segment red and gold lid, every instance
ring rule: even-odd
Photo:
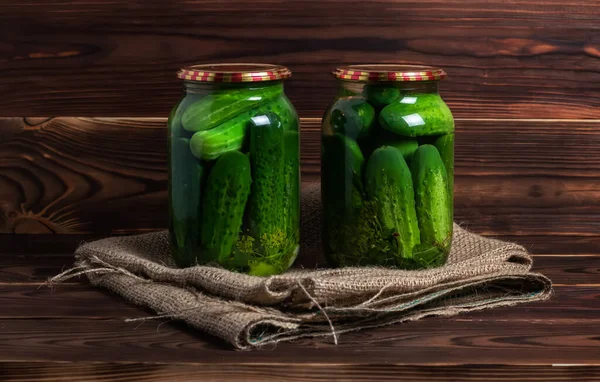
[[[248,82],[271,81],[285,79],[291,77],[291,72],[286,66],[268,64],[254,63],[223,63],[219,64],[203,64],[190,66],[180,69],[176,76],[180,79],[189,81],[210,82]]]
[[[359,65],[350,65],[337,68],[333,73],[336,78],[347,81],[368,82],[393,82],[436,81],[442,80],[446,77],[446,73],[443,69],[426,66],[413,65],[391,64],[363,64]]]

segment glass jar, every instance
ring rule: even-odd
[[[322,194],[324,217],[323,238],[326,257],[332,266],[382,265],[410,269],[419,269],[439,266],[445,263],[451,246],[453,217],[454,122],[451,112],[438,93],[438,82],[447,75],[443,70],[431,67],[396,65],[352,65],[336,69],[334,75],[339,81],[338,93],[334,102],[324,115],[322,126]]]
[[[300,189],[298,116],[283,90],[283,81],[292,74],[286,67],[266,64],[213,64],[192,66],[178,71],[178,77],[184,81],[185,96],[172,111],[169,120],[169,186],[170,238],[173,258],[178,266],[185,267],[200,264],[215,264],[228,269],[263,276],[281,273],[291,266],[299,252]]]

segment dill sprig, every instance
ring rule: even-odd
[[[326,216],[328,222],[326,236],[328,236],[330,247],[329,256],[334,265],[343,266],[352,266],[373,264],[386,265],[395,265],[396,242],[391,234],[387,233],[377,217],[377,205],[375,201],[363,201],[361,205],[355,208],[355,212],[351,218],[344,216]]]
[[[238,265],[249,267],[250,274],[263,276],[282,272],[287,269],[292,259],[297,255],[299,247],[297,230],[293,229],[294,232],[287,233],[280,229],[277,229],[272,232],[263,234],[260,239],[258,244],[254,237],[247,234],[241,234],[238,238],[235,245],[234,256],[240,259]]]

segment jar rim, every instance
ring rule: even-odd
[[[285,79],[291,77],[291,72],[286,66],[260,63],[213,63],[211,64],[201,64],[193,65],[181,68],[177,73],[178,78],[186,81],[209,82],[251,82],[274,81]]]
[[[390,64],[367,64],[347,65],[336,68],[332,73],[337,79],[348,81],[363,82],[405,82],[428,81],[438,81],[444,79],[447,75],[443,69],[435,67],[422,65],[396,64],[392,63]]]

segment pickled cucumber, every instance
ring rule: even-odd
[[[354,140],[360,139],[369,135],[374,124],[375,112],[373,107],[362,97],[357,96],[339,99],[333,106],[329,118],[329,122],[334,133],[340,133]]]
[[[415,192],[415,200],[416,210],[421,236],[421,242],[424,248],[436,247],[445,249],[449,248],[452,234],[452,206],[448,183],[448,177],[446,169],[438,151],[435,146],[426,144],[419,147],[415,152],[411,166],[412,175]]]
[[[181,117],[181,121],[184,129],[190,132],[194,132],[209,130],[244,112],[257,107],[269,101],[282,94],[282,85],[274,85],[258,88],[226,89],[205,96],[188,106],[183,113]]]
[[[414,95],[405,95],[400,99],[388,105],[381,110],[378,120],[380,125],[385,129],[391,132],[402,136],[411,137],[435,135],[439,134],[450,133],[454,131],[454,122],[450,110],[438,94],[416,94]]]
[[[183,102],[181,100],[171,111],[169,115],[167,125],[169,129],[170,137],[178,138],[181,137],[185,137],[185,131],[181,125],[181,120],[178,114],[179,105]]]
[[[398,87],[393,85],[387,84],[365,84],[363,91],[363,95],[374,107],[379,108],[383,107],[397,100],[400,96],[400,91]]]
[[[295,130],[288,130],[284,132],[284,148],[283,177],[284,187],[283,210],[283,214],[287,229],[288,235],[298,241],[299,239],[299,232],[298,228],[300,223],[300,170],[298,165],[299,161],[299,133]]]
[[[203,174],[203,167],[191,153],[189,149],[189,140],[184,138],[171,138],[170,143],[170,161],[172,170],[170,174],[169,185],[170,222],[171,244],[175,261],[178,266],[189,266],[196,263],[200,241],[201,185]]]
[[[234,244],[238,236],[242,224],[244,211],[250,191],[251,180],[251,170],[249,158],[240,152],[234,151],[222,154],[211,170],[209,175],[205,192],[203,196],[201,232],[202,255],[204,262],[214,261],[224,265],[229,263]]]
[[[403,137],[390,133],[386,131],[384,131],[376,137],[376,148],[384,146],[389,146],[393,147],[397,149],[402,153],[403,157],[407,163],[411,162],[413,155],[419,145],[418,141],[416,139]]]
[[[413,248],[420,243],[419,226],[415,209],[415,198],[412,181],[412,176],[408,166],[401,153],[397,148],[385,146],[374,151],[368,161],[365,175],[368,200],[377,202],[377,217],[385,230],[395,239],[398,251],[397,256],[404,258],[413,258]]]
[[[285,194],[284,171],[284,132],[281,122],[276,114],[270,112],[263,115],[254,117],[251,122],[250,135],[250,156],[253,180],[249,205],[249,219],[252,235],[256,237],[271,236],[278,230],[285,231],[286,222],[284,218],[283,207]]]
[[[265,106],[247,111],[210,130],[196,132],[192,137],[190,144],[190,149],[193,155],[200,159],[207,160],[213,160],[227,152],[239,150],[243,147],[247,131],[251,123],[251,119],[255,116],[264,114]]]
[[[454,133],[441,135],[434,140],[433,144],[437,149],[445,166],[447,173],[449,194],[451,198],[453,194],[454,168]]]
[[[360,148],[354,140],[341,134],[335,134],[331,136],[324,136],[322,142],[322,173],[326,175],[322,177],[322,191],[324,198],[331,201],[331,206],[336,210],[336,214],[344,216],[352,216],[355,209],[361,202],[361,193],[364,188],[362,182],[362,178],[365,160]]]
[[[268,112],[272,112],[276,114],[281,122],[283,129],[287,131],[293,130],[296,131],[298,130],[298,118],[297,114],[295,110],[292,106],[288,98],[282,95],[272,100],[265,106],[264,110]]]
[[[399,150],[403,156],[403,157],[407,163],[411,163],[414,153],[418,147],[418,143],[416,140],[407,139],[403,140],[397,140],[389,142],[388,145],[395,148]]]
[[[331,136],[323,136],[322,143],[322,182],[321,186],[322,198],[328,202],[323,204],[323,235],[327,260],[332,266],[358,265],[365,254],[365,250],[371,247],[363,235],[359,234],[363,222],[368,224],[369,219],[364,220],[363,207],[363,175],[365,159],[357,143],[353,140],[341,134],[335,134]],[[346,258],[352,256],[352,261]]]

